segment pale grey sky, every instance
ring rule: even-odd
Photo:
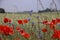
[[[14,12],[15,10],[15,12],[19,11],[23,12],[21,11],[31,11],[29,10],[37,11],[37,0],[0,0],[0,7],[4,8],[6,11],[7,12]],[[44,9],[51,7],[50,6],[51,0],[41,0],[44,7]],[[55,0],[55,1],[57,5],[59,11],[60,9],[60,0]],[[42,8],[40,4],[38,8],[38,9],[42,10]]]

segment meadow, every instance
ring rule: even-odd
[[[52,30],[50,29],[49,25],[45,25],[45,24],[43,24],[43,22],[44,20],[48,20],[50,22],[52,21],[52,19],[60,18],[60,11],[58,15],[57,12],[33,13],[30,15],[29,13],[4,13],[4,14],[0,13],[0,24],[2,24],[2,25],[8,25],[8,26],[12,26],[12,23],[14,25],[14,34],[13,35],[8,35],[8,36],[3,35],[1,33],[0,36],[3,40],[60,40],[59,38],[57,38],[55,39],[55,38],[51,38],[52,34],[53,34]],[[16,30],[16,28],[17,26],[20,26],[21,29],[23,29],[24,31],[27,32],[28,34],[30,34],[30,37],[28,35],[26,39],[24,36],[21,35],[21,33],[19,31]],[[24,19],[29,19],[28,23],[24,24],[23,25],[18,23],[18,20],[24,20]],[[8,18],[12,20],[11,24],[8,23],[5,23],[3,21],[4,18]],[[58,27],[55,28],[60,29],[59,24]],[[43,28],[46,28],[45,31],[44,30],[42,31]],[[55,26],[57,26],[56,24]],[[46,32],[48,30],[48,32]],[[46,30],[46,29],[48,29]]]

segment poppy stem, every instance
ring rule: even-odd
[[[44,35],[44,39],[42,40],[45,40],[45,32]]]
[[[48,35],[48,40],[50,40],[50,28],[48,26],[50,25],[46,25],[47,31],[48,29],[47,35],[48,33],[47,37]],[[48,20],[48,17],[46,15],[45,18],[46,16],[45,20]]]
[[[60,39],[56,39],[59,40],[60,40]]]
[[[27,40],[29,40],[28,38]]]
[[[7,36],[8,38],[8,36],[3,35],[4,40],[8,40]]]

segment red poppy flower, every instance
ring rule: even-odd
[[[53,36],[51,37],[56,39],[57,38],[57,34],[56,33],[52,35]]]
[[[21,30],[19,31],[21,34],[26,33],[23,29],[19,29]]]
[[[26,38],[30,38],[30,34],[25,33],[23,36]]]
[[[45,20],[44,19],[43,24],[45,24],[49,21]]]
[[[47,32],[47,30],[48,29],[44,28],[43,27],[42,32]]]
[[[7,36],[8,35],[12,35],[14,32],[14,30],[10,27],[6,25],[5,24],[3,28],[2,26],[2,30],[3,34]]]
[[[10,29],[9,34],[9,35],[13,35],[14,34],[14,30]]]
[[[17,26],[16,29],[18,31],[20,31],[20,26]]]
[[[2,29],[4,35],[5,33],[6,36],[9,35],[8,32],[9,34],[9,27],[5,25]]]
[[[60,23],[60,19],[58,18],[56,18],[57,23]]]
[[[57,24],[57,22],[54,18],[52,21],[53,24]]]
[[[8,22],[8,18],[4,18],[3,22],[4,20],[4,23],[6,23]]]
[[[23,21],[24,23],[28,23],[28,19],[24,19]]]
[[[23,20],[18,20],[18,24],[23,24]]]
[[[9,35],[13,35],[14,33],[14,29],[10,27],[9,28]]]
[[[8,22],[11,23],[11,19],[9,19]]]
[[[48,25],[50,23],[46,20],[44,20],[43,23],[44,24]]]
[[[60,39],[60,30],[54,30],[54,35],[53,33],[52,38],[56,38]]]
[[[22,36],[25,35],[26,32],[21,33],[20,31],[20,33]]]
[[[50,24],[50,29],[55,29],[55,25],[52,21]]]
[[[30,34],[27,34],[23,29],[19,29],[21,30],[19,31],[21,35],[25,37],[26,38],[30,38]]]

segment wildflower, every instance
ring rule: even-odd
[[[14,32],[14,30],[8,26],[7,25],[3,25],[5,26],[1,28],[3,29],[1,29],[3,33],[3,34],[7,36],[8,35],[12,35]]]
[[[60,28],[60,24],[59,22],[56,26],[58,27],[59,30]]]
[[[11,23],[11,19],[9,19],[8,22]]]
[[[23,29],[19,29],[21,30],[19,31],[21,34],[26,33]]]
[[[26,38],[30,38],[30,34],[25,33],[23,36]]]
[[[60,30],[54,30],[54,32],[52,36],[52,38],[56,38],[60,39]]]
[[[49,23],[47,22],[49,21],[45,20],[44,19],[43,24],[47,24],[46,25]]]
[[[60,23],[60,19],[58,18],[56,18],[57,23]]]
[[[36,23],[32,22],[32,26],[33,25]]]
[[[26,38],[30,38],[30,34],[28,34],[22,29],[18,32],[20,32],[20,34]]]
[[[23,37],[28,38],[30,37],[30,34],[27,34],[23,29],[20,33]]]
[[[48,29],[44,28],[43,27],[42,32],[47,32],[47,30]]]
[[[38,33],[37,38],[42,39],[43,37],[43,35],[42,34],[39,34]]]
[[[4,23],[9,23],[7,22],[11,23],[11,19],[7,18],[4,18],[3,22],[4,20]]]
[[[55,25],[58,23],[60,23],[60,19],[56,18],[58,19],[53,19],[50,23],[50,28],[55,30]]]
[[[9,35],[13,35],[14,34],[14,30],[11,28],[10,27],[9,34]]]
[[[9,32],[9,27],[6,25],[4,25],[3,29],[2,27],[3,34],[7,35],[6,36],[10,34],[8,34]]]
[[[23,21],[24,23],[28,23],[28,19],[24,19]]]
[[[57,24],[57,22],[54,18],[52,21],[53,24]]]
[[[32,19],[28,18],[28,22],[29,21]]]
[[[6,23],[8,22],[8,18],[4,18],[3,22],[4,20],[4,23]]]
[[[60,27],[60,24],[59,23],[56,25]]]
[[[50,29],[55,29],[55,25],[52,21],[50,24]]]
[[[16,29],[18,31],[20,31],[20,26],[17,26]]]
[[[23,24],[23,21],[22,20],[18,20],[18,24]]]
[[[32,23],[32,27],[33,27],[35,23],[33,21]]]

